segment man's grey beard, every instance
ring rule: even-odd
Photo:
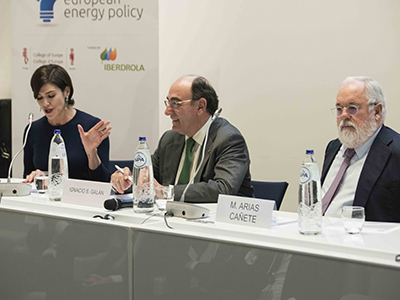
[[[352,122],[348,118],[341,121],[338,127],[338,133],[340,142],[346,147],[355,149],[361,146],[366,142],[373,136],[377,129],[377,123],[374,118],[374,114],[371,112],[369,119],[365,121],[358,127]],[[342,130],[342,126],[352,126],[355,130],[347,129]]]

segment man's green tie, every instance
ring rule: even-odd
[[[178,186],[180,184],[188,184],[189,182],[190,176],[190,172],[193,160],[193,156],[192,149],[196,142],[193,138],[188,138],[186,142],[185,160],[182,168],[178,182]]]

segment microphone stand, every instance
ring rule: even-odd
[[[204,142],[202,154],[202,158],[196,169],[195,173],[189,181],[181,196],[180,201],[166,201],[166,209],[168,214],[173,216],[191,219],[205,218],[209,216],[210,210],[206,208],[194,204],[184,203],[186,193],[190,185],[193,185],[194,179],[197,175],[204,160],[205,154],[205,150],[207,145],[209,130],[211,126],[213,121],[221,114],[223,108],[219,108],[214,114],[212,118],[211,122],[208,128]]]
[[[8,175],[6,183],[0,183],[0,196],[29,196],[31,193],[32,187],[30,184],[26,183],[11,183],[11,172],[13,164],[16,158],[22,151],[25,147],[27,140],[28,135],[32,124],[33,118],[33,113],[29,113],[29,123],[25,136],[24,143],[22,147],[13,158],[10,164],[9,169]]]

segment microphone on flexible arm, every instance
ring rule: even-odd
[[[3,196],[27,196],[31,194],[32,187],[30,184],[26,183],[11,183],[11,172],[13,164],[16,158],[21,152],[24,148],[26,144],[28,135],[32,124],[33,118],[33,113],[29,113],[29,117],[28,118],[29,124],[25,135],[24,142],[22,147],[13,158],[10,164],[9,169],[7,181],[6,183],[0,183],[0,195]]]
[[[202,164],[204,160],[205,155],[205,151],[207,144],[209,133],[209,131],[213,121],[218,118],[222,111],[222,108],[219,108],[214,114],[211,121],[205,136],[204,144],[202,154],[202,158],[200,162],[197,166],[196,170],[194,174],[189,181],[181,196],[180,201],[166,201],[166,207],[167,213],[173,216],[186,218],[191,219],[206,218],[209,214],[209,209],[202,207],[198,205],[186,203],[184,202],[186,193],[190,185],[193,185],[194,179],[197,175]]]

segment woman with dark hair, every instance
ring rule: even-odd
[[[110,182],[110,174],[108,169],[109,159],[109,138],[111,127],[107,127],[111,122],[106,122],[77,109],[73,108],[75,102],[72,97],[74,91],[71,79],[65,69],[58,65],[50,64],[39,67],[32,76],[31,83],[33,94],[45,116],[34,122],[29,133],[24,151],[24,172],[25,182],[32,182],[36,173],[47,170],[50,144],[55,129],[60,129],[66,147],[68,162],[69,178]]]

